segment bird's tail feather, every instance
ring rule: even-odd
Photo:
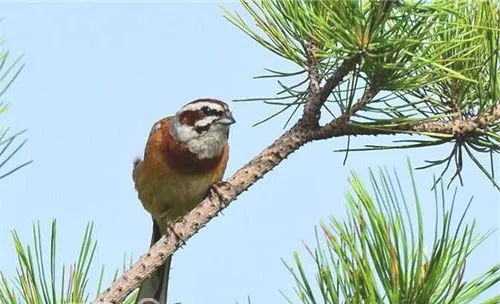
[[[150,299],[155,299],[160,304],[166,304],[167,298],[168,279],[172,257],[173,256],[169,256],[165,264],[161,266],[145,280],[141,284],[136,300],[135,304],[141,304],[141,300]],[[152,245],[158,241],[162,236],[159,227],[153,219],[153,231],[152,235],[151,244]],[[144,301],[143,301],[143,303],[149,303]]]

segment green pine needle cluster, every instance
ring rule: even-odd
[[[287,266],[296,280],[296,293],[301,303],[371,303],[396,303],[401,304],[426,303],[447,304],[470,303],[484,292],[500,282],[500,263],[495,265],[476,278],[465,280],[464,275],[467,259],[486,237],[476,232],[475,223],[466,224],[464,220],[467,209],[459,216],[458,223],[454,224],[455,217],[456,190],[451,199],[447,199],[443,184],[439,182],[440,188],[434,188],[436,212],[433,231],[424,225],[421,205],[430,203],[419,200],[418,190],[410,167],[411,187],[406,187],[395,172],[392,177],[387,171],[379,171],[378,178],[372,170],[369,175],[370,187],[366,185],[356,173],[350,178],[351,190],[346,195],[348,206],[348,217],[343,222],[333,218],[330,224],[321,225],[326,245],[325,249],[319,238],[315,250],[308,249],[316,267],[315,274],[316,284],[312,283],[299,256],[295,254],[295,268]],[[500,303],[500,294],[481,303]],[[434,238],[430,239],[425,237],[431,230]],[[431,251],[426,253],[426,243]],[[294,302],[287,297],[289,304]]]
[[[9,136],[9,128],[0,126],[0,179],[4,178],[32,162],[29,161],[13,167],[7,167],[8,163],[21,148],[23,147],[27,140],[24,140],[19,143],[17,143],[18,138],[26,131],[24,130]],[[0,53],[0,98],[1,98],[21,72],[24,66],[20,64],[22,57],[21,55],[11,63],[7,64],[10,52],[3,50]],[[5,113],[8,108],[8,104],[0,100],[0,115]]]
[[[313,41],[317,46],[316,63],[322,85],[334,73],[345,59],[357,60],[356,68],[332,91],[323,107],[324,113],[334,118],[348,111],[364,91],[374,84],[380,93],[349,120],[352,126],[382,134],[396,133],[420,136],[411,140],[395,141],[394,145],[368,145],[363,148],[347,147],[338,151],[366,151],[426,147],[448,144],[452,147],[448,156],[428,161],[422,168],[441,166],[442,170],[438,182],[448,170],[455,167],[451,180],[460,179],[465,156],[469,158],[496,187],[493,159],[500,151],[500,76],[500,1],[439,0],[427,1],[335,1],[265,0],[261,1],[240,1],[247,15],[225,11],[226,18],[263,47],[296,65],[296,70],[291,72],[266,69],[270,73],[260,78],[277,78],[280,90],[275,97],[243,99],[237,101],[260,101],[278,108],[275,113],[262,120],[258,124],[288,112],[285,127],[300,111],[308,94],[308,42]],[[427,122],[452,122],[459,120],[482,121],[481,127],[473,130],[454,130],[453,134],[437,130],[405,131],[404,126]],[[479,159],[483,154],[491,158],[490,164],[485,166]]]
[[[16,275],[13,279],[8,279],[4,273],[0,270],[0,303],[7,304],[78,304],[89,303],[92,299],[91,291],[96,292],[94,296],[100,292],[103,286],[104,278],[104,266],[100,270],[99,275],[93,278],[98,280],[96,289],[89,285],[89,281],[94,270],[93,264],[98,242],[93,239],[93,224],[88,224],[85,230],[79,252],[74,262],[67,267],[57,259],[57,229],[56,220],[53,220],[51,225],[48,246],[44,245],[44,238],[40,228],[40,223],[36,223],[33,227],[32,244],[24,245],[28,242],[23,242],[17,232],[12,232],[15,250],[18,257]],[[135,295],[134,293],[122,303],[127,304],[134,303]],[[131,261],[127,263],[124,256],[123,271],[130,265]],[[117,271],[113,275],[113,280],[121,273]]]

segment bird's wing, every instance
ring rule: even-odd
[[[155,193],[155,185],[161,184],[168,179],[168,166],[164,157],[162,157],[162,153],[151,153],[152,151],[161,151],[163,142],[162,135],[165,131],[164,128],[169,128],[171,119],[171,116],[158,121],[153,125],[148,138],[144,154],[144,161],[136,160],[134,163],[134,167],[132,175],[136,190],[138,191],[138,196],[146,210],[155,212],[151,208],[156,205],[157,196],[162,196],[158,193]]]

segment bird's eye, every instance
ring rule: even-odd
[[[207,106],[205,106],[201,108],[201,111],[204,116],[211,116],[216,115],[218,114],[217,110],[211,108]]]
[[[206,116],[210,115],[212,112],[212,111],[209,107],[205,106],[201,108],[201,112]]]

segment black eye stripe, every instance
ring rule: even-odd
[[[205,116],[222,116],[224,112],[223,111],[219,111],[208,107],[209,106],[205,106],[200,109],[201,113]]]

